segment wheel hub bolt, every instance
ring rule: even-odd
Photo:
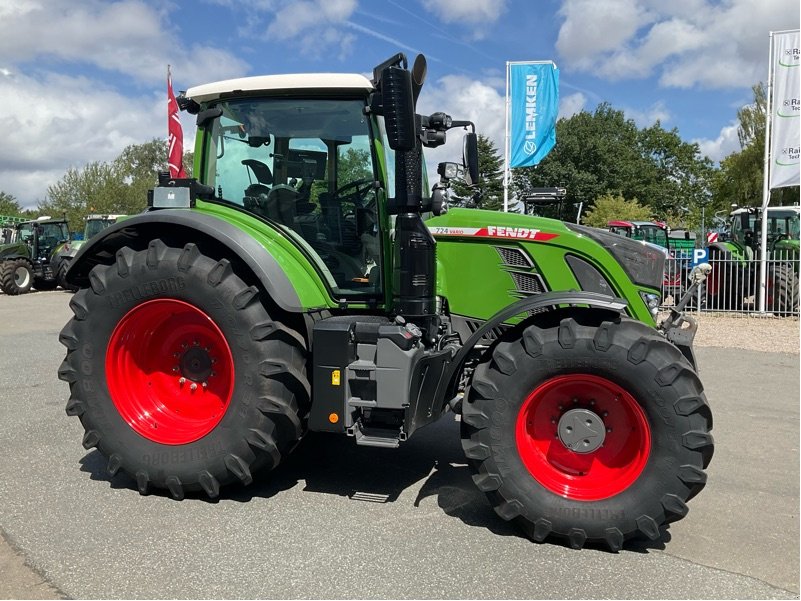
[[[190,386],[190,390],[193,391],[195,391],[197,388],[197,384],[193,382]]]
[[[186,378],[184,377],[180,377],[178,381],[180,385],[182,385],[186,382]]]

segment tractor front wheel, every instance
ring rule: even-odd
[[[32,267],[29,261],[23,258],[5,260],[0,263],[0,287],[7,295],[17,295],[29,292],[32,286],[34,277]]]
[[[62,261],[58,268],[56,275],[56,281],[58,285],[63,289],[67,291],[76,291],[80,288],[74,285],[69,283],[66,278],[66,275],[70,265],[69,261],[64,260],[66,261]]]
[[[595,313],[581,312],[555,320],[544,317],[498,343],[488,359],[477,366],[462,414],[462,439],[464,451],[475,471],[474,481],[488,496],[497,513],[506,520],[515,520],[530,537],[540,543],[550,536],[565,539],[574,548],[600,543],[617,552],[627,539],[643,535],[654,540],[661,536],[660,527],[687,515],[686,501],[699,492],[707,481],[704,470],[712,457],[711,416],[698,376],[681,352],[648,326],[621,316],[601,321]]]
[[[79,416],[85,431],[83,447],[96,447],[108,460],[108,472],[112,475],[122,469],[134,478],[142,495],[152,488],[167,489],[174,498],[182,499],[186,492],[202,490],[210,497],[217,497],[221,487],[233,482],[250,484],[257,469],[273,469],[294,447],[302,435],[309,404],[309,385],[305,375],[306,355],[304,338],[271,317],[261,301],[258,288],[246,285],[225,259],[218,261],[203,255],[193,243],[181,249],[170,248],[157,239],[145,250],[120,249],[112,266],[96,266],[89,274],[90,286],[77,292],[69,302],[74,316],[61,332],[60,340],[68,350],[58,375],[71,385],[67,414]]]

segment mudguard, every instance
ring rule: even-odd
[[[609,310],[614,312],[623,313],[627,305],[625,300],[597,293],[588,292],[568,291],[570,292],[549,292],[523,299],[506,307],[495,314],[473,333],[456,354],[451,364],[449,392],[443,400],[447,401],[455,395],[463,365],[473,349],[486,334],[507,320],[517,315],[533,310],[562,305],[585,305],[592,308]]]
[[[72,261],[66,276],[67,282],[79,286],[87,286],[89,273],[95,265],[110,263],[116,251],[125,246],[142,246],[141,241],[152,239],[154,231],[176,232],[176,228],[182,228],[195,235],[184,236],[189,241],[197,241],[201,236],[209,238],[222,245],[244,262],[255,275],[278,306],[286,311],[298,312],[308,308],[304,306],[296,289],[276,259],[263,245],[240,229],[226,221],[204,213],[180,209],[164,209],[144,213],[119,222],[107,228],[88,244],[82,246]]]

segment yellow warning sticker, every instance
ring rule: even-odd
[[[332,371],[331,378],[331,384],[334,386],[339,386],[341,382],[341,371],[338,369]]]

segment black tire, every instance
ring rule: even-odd
[[[746,293],[752,289],[752,277],[748,270],[743,269],[724,259],[725,257],[720,253],[710,253],[710,262],[712,269],[704,283],[705,299],[705,307],[707,311],[738,310],[742,308]]]
[[[35,278],[33,283],[33,287],[37,290],[42,291],[51,291],[57,289],[57,284],[56,280],[49,280],[41,278]]]
[[[0,264],[0,287],[7,295],[17,295],[29,292],[33,284],[33,270],[29,261],[23,258],[3,260]]]
[[[660,527],[687,515],[686,502],[705,486],[707,466],[713,454],[712,419],[698,376],[680,351],[651,328],[630,319],[584,311],[566,317],[564,312],[538,318],[531,325],[508,334],[477,367],[462,413],[462,445],[475,474],[474,482],[486,493],[495,510],[505,520],[515,520],[528,536],[539,543],[550,537],[567,540],[573,549],[598,542],[617,552],[626,540],[643,535],[653,540],[660,538]],[[558,454],[584,461],[557,438],[565,415],[573,410],[600,411],[608,402],[610,415],[613,403],[579,394],[565,400],[562,415],[528,413],[537,407],[530,399],[556,382],[571,383],[582,378],[594,379],[622,389],[636,406],[628,408],[642,416],[642,432],[620,428],[623,443],[630,439],[649,451],[640,455],[640,472],[632,471],[635,479],[613,493],[603,478],[581,489],[590,473],[562,473],[549,463]],[[532,420],[553,425],[554,434],[548,432],[542,443],[549,446],[547,454],[531,455],[527,443]],[[558,483],[560,476],[576,485],[557,494],[555,486],[546,484],[552,469]],[[615,448],[617,433],[601,434],[599,453]],[[526,466],[526,459],[541,461],[543,467],[533,470]],[[611,424],[604,415],[600,431]]]
[[[799,310],[799,279],[792,266],[784,264],[778,264],[769,270],[767,280],[766,311],[782,315],[797,314]]]
[[[70,261],[62,261],[59,267],[56,275],[56,279],[58,286],[65,290],[70,291],[77,291],[79,287],[69,283],[66,279],[66,274],[70,266]]]
[[[152,488],[166,489],[179,501],[187,491],[203,490],[210,498],[218,497],[220,488],[231,483],[250,484],[257,469],[272,469],[294,448],[304,433],[311,393],[306,374],[306,350],[303,338],[271,317],[261,301],[258,288],[246,285],[233,271],[227,259],[216,261],[201,254],[195,244],[188,244],[182,249],[170,248],[157,239],[139,253],[126,247],[117,252],[114,265],[94,267],[89,276],[90,287],[78,291],[69,302],[74,315],[60,334],[60,342],[67,347],[67,355],[59,370],[59,377],[70,383],[71,395],[65,411],[80,418],[85,430],[83,445],[87,450],[95,446],[108,460],[108,471],[112,476],[120,469],[134,477],[142,495]],[[228,361],[220,361],[216,369],[226,369],[230,384],[230,400],[213,427],[196,440],[184,439],[176,429],[176,442],[166,443],[144,430],[146,424],[125,421],[117,405],[126,399],[111,390],[124,390],[127,383],[141,384],[130,371],[106,371],[107,352],[122,367],[116,350],[138,352],[137,345],[116,334],[127,329],[124,320],[161,304],[184,307],[188,313],[202,312],[207,319],[203,326],[216,332],[229,350]],[[174,317],[164,317],[161,330],[167,334],[180,325]],[[170,367],[170,360],[161,369],[161,378],[177,376],[178,366]],[[141,342],[146,350],[155,335],[143,335]],[[171,363],[180,363],[182,374],[189,351]],[[204,376],[212,384],[213,371]],[[206,363],[214,368],[213,356]],[[137,391],[148,390],[139,384]]]

